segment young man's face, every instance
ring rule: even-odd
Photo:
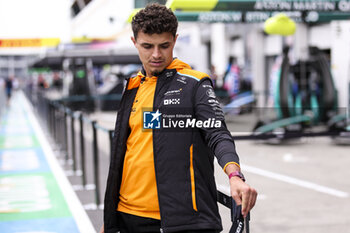
[[[137,40],[133,37],[131,38],[133,42],[139,53],[139,56],[142,63],[146,72],[146,75],[150,77],[158,74],[164,70],[173,60],[173,50],[177,38],[177,34],[175,37],[169,32],[165,32],[160,34],[146,34],[140,31],[137,35]]]

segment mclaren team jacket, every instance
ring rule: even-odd
[[[213,161],[215,156],[222,167],[230,163],[239,163],[232,137],[224,122],[224,116],[213,90],[211,81],[206,74],[192,70],[189,65],[175,58],[172,63],[158,76],[154,97],[153,112],[158,112],[162,114],[156,121],[148,122],[144,118],[144,127],[152,126],[154,163],[160,211],[162,232],[171,232],[187,230],[213,229],[222,230],[221,220],[218,211]],[[129,125],[129,118],[132,106],[141,80],[144,76],[142,71],[137,76],[129,79],[123,95],[116,123],[112,152],[105,196],[104,215],[104,227],[106,233],[118,233],[118,221],[116,211],[118,204],[124,158],[126,150],[126,143],[130,132]]]

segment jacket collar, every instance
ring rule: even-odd
[[[191,67],[186,63],[182,61],[177,58],[174,58],[172,62],[157,76],[158,78],[169,77],[173,75],[173,73],[170,74],[169,71],[173,71],[171,72],[175,71],[173,70],[178,71],[184,69],[191,69]],[[144,77],[146,76],[146,72],[143,66],[141,70],[141,71],[138,73]]]
[[[174,58],[170,65],[165,68],[157,77],[161,80],[165,80],[174,76],[175,73],[183,69],[191,69],[191,67],[186,63],[176,58]],[[140,83],[142,78],[146,77],[146,73],[144,67],[142,67],[142,69],[138,72],[137,76],[131,79],[128,85],[128,90],[139,87]]]

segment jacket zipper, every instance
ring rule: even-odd
[[[154,163],[155,175],[157,187],[157,193],[158,197],[159,209],[161,220],[162,218],[162,214],[160,202],[158,185],[157,176],[157,170],[156,157],[156,153],[154,139],[154,129],[152,130],[153,138],[153,153]],[[154,112],[155,106],[156,98],[158,95],[159,89],[158,91],[159,85],[159,78],[158,76],[156,83],[157,81],[154,93],[154,96],[152,109]],[[160,233],[162,233],[165,231],[162,229],[163,225],[163,221],[161,221],[161,224]]]

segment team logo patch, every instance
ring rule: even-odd
[[[212,88],[211,88],[207,90],[206,93],[208,97],[212,98],[216,98],[215,93]]]

